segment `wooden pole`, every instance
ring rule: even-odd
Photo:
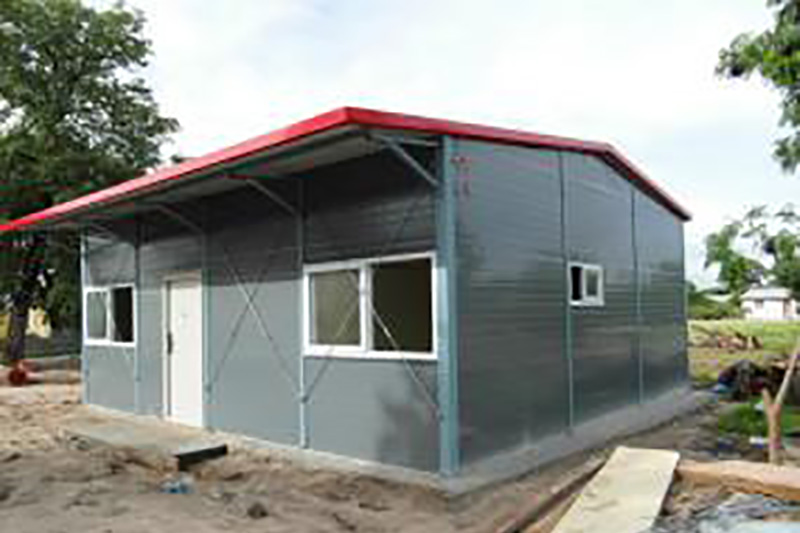
[[[781,464],[782,460],[782,432],[781,415],[782,409],[795,369],[800,348],[800,340],[799,338],[791,355],[779,389],[774,399],[767,388],[762,389],[762,395],[764,407],[764,411],[768,427],[768,444],[769,462],[772,464]]]

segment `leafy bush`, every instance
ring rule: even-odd
[[[747,403],[740,404],[719,416],[718,426],[720,433],[730,433],[748,436],[767,436],[768,429],[765,414],[756,408],[759,400],[753,400]],[[800,408],[789,406],[784,406],[782,412],[782,428],[784,435],[800,428]]]

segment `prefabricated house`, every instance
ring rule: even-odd
[[[749,320],[794,320],[798,319],[797,304],[790,290],[782,287],[768,287],[753,287],[743,294],[741,298],[741,305],[745,318]]]
[[[689,213],[610,145],[512,130],[356,108],[341,108],[247,141],[38,212],[0,227],[1,231],[74,230],[82,231],[85,403],[243,435],[281,445],[325,452],[371,464],[393,465],[453,478],[493,465],[528,465],[591,445],[602,432],[606,437],[663,419],[688,392],[683,227]]]

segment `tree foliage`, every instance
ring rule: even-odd
[[[728,223],[718,231],[709,235],[706,239],[706,253],[705,268],[715,266],[719,268],[718,281],[737,300],[750,286],[767,283],[790,289],[796,298],[800,298],[800,236],[800,217],[791,206],[786,206],[776,211],[769,211],[765,206],[750,209],[741,219]]]
[[[722,301],[713,298],[712,292],[708,290],[701,290],[693,282],[687,282],[687,292],[688,310],[689,318],[695,320],[717,320],[729,318],[739,318],[742,314],[741,307],[732,299]]]
[[[162,116],[151,92],[140,74],[151,53],[150,42],[143,37],[144,15],[120,3],[108,9],[94,9],[77,0],[0,0],[0,220],[12,219],[86,193],[137,176],[160,162],[160,147],[177,128],[177,121]],[[56,309],[79,301],[74,292],[77,250],[75,236],[47,237],[40,235],[3,236],[0,266],[0,295],[11,295],[11,305],[18,311],[39,301],[45,302],[52,318]]]
[[[792,129],[790,134],[777,140],[774,154],[785,171],[794,171],[800,163],[800,2],[796,0],[768,0],[766,5],[774,11],[774,22],[773,27],[759,34],[745,33],[736,37],[729,46],[721,51],[717,70],[719,74],[733,78],[747,78],[755,72],[780,92],[782,113],[780,123]]]

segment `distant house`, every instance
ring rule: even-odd
[[[782,287],[755,287],[746,292],[741,298],[742,304],[742,309],[746,318],[752,320],[794,320],[798,318],[797,302],[793,298],[790,290]]]

